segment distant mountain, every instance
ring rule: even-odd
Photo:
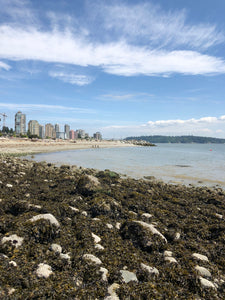
[[[129,137],[125,138],[125,140],[129,140],[144,141],[151,143],[198,143],[202,144],[211,143],[223,144],[225,143],[225,139],[209,137],[193,136],[166,136],[158,135],[155,135],[151,136],[147,136]]]

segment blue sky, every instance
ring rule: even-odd
[[[14,115],[19,110],[27,114],[27,120],[37,120],[43,125],[49,122],[70,125],[72,129],[84,129],[91,134],[100,130],[105,138],[120,138],[132,135],[151,135],[155,134],[172,135],[185,135],[189,134],[206,136],[225,137],[225,0],[201,0],[145,1],[131,0],[127,1],[55,0],[0,0],[0,113],[7,113],[6,125],[14,128]]]

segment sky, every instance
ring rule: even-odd
[[[225,138],[225,0],[175,0],[171,1],[161,0],[154,1],[130,0],[107,1],[101,0],[92,1],[88,0],[0,0],[0,112],[7,115],[6,126],[14,128],[14,116],[19,110],[26,114],[27,120],[37,120],[41,125],[59,123],[62,131],[64,124],[69,124],[72,130],[83,129],[91,135],[99,130],[105,138],[123,138],[129,136],[152,135],[199,135]],[[0,127],[4,124],[1,119]]]

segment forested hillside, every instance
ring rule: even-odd
[[[124,139],[127,140],[134,140],[141,141],[139,140],[146,141],[152,143],[203,143],[218,143],[223,144],[225,143],[225,139],[209,137],[195,136],[168,136],[156,135],[152,135],[154,136],[150,136],[128,137]]]

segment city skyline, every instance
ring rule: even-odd
[[[13,129],[13,130],[17,136],[24,135],[38,136],[40,138],[66,139],[71,139],[73,140],[81,138],[92,138],[99,140],[103,139],[102,138],[102,134],[98,131],[99,132],[94,132],[92,136],[84,130],[82,129],[77,129],[75,130],[70,128],[70,125],[64,123],[63,130],[61,130],[60,124],[57,123],[53,125],[54,124],[49,123],[49,122],[44,125],[40,124],[37,120],[29,120],[26,124],[26,114],[24,114],[20,111],[19,111],[15,114],[14,123],[14,128],[9,128],[7,125],[8,129]]]
[[[224,0],[206,1],[183,0],[163,1],[123,0],[110,3],[102,0],[69,1],[59,0],[55,2],[48,0],[33,1],[29,0],[0,0],[1,9],[0,14],[0,113],[7,113],[6,126],[14,129],[14,117],[15,111],[21,110],[33,120],[39,119],[40,124],[49,123],[70,124],[71,128],[82,128],[91,134],[100,130],[105,138],[123,138],[127,136],[150,135],[198,135],[225,138],[225,54],[224,50],[225,38],[225,21],[224,17],[225,5]]]

